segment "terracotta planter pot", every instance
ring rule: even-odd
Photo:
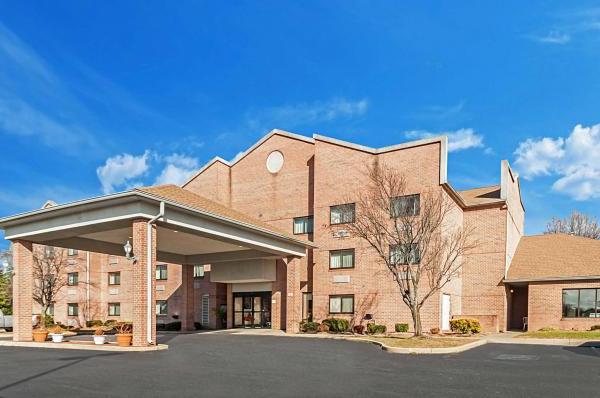
[[[132,341],[132,334],[116,334],[116,339],[118,346],[125,347],[127,347],[131,345]]]
[[[32,333],[34,343],[35,342],[45,342],[47,339],[49,332],[46,330],[34,330]]]

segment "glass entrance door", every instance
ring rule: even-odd
[[[234,327],[253,328],[271,328],[271,292],[245,292],[243,293],[233,293],[234,299]]]

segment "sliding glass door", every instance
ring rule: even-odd
[[[233,293],[234,299],[234,327],[253,328],[271,328],[271,292],[244,292],[242,293]]]

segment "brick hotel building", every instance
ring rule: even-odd
[[[0,219],[0,225],[15,245],[16,288],[32,284],[27,272],[32,244],[72,247],[68,251],[69,283],[52,309],[55,320],[77,325],[91,319],[131,320],[148,334],[145,341],[140,334],[134,344],[152,343],[150,322],[167,323],[178,321],[190,331],[196,322],[207,328],[258,327],[297,331],[300,322],[310,316],[317,321],[333,316],[360,322],[366,314],[389,328],[400,321],[412,325],[410,312],[402,302],[395,283],[365,242],[349,234],[346,223],[353,221],[353,209],[348,199],[366,185],[365,166],[379,159],[405,176],[408,191],[417,198],[425,191],[440,191],[454,205],[449,222],[457,227],[472,229],[480,245],[464,257],[461,273],[428,301],[422,311],[423,327],[447,329],[452,317],[471,317],[479,319],[485,331],[522,329],[527,318],[530,330],[546,326],[561,328],[588,328],[600,314],[600,242],[571,236],[551,235],[524,237],[525,209],[521,199],[519,178],[506,161],[501,162],[497,185],[457,191],[447,181],[447,138],[439,137],[375,149],[318,135],[311,138],[275,129],[231,162],[214,157],[181,187],[169,186],[148,187]],[[29,339],[30,328],[25,324],[32,304],[27,298],[16,301],[23,325],[14,339]],[[121,256],[123,241],[132,240],[137,262]],[[223,320],[217,315],[220,308],[227,313]],[[150,320],[150,308],[157,318]]]

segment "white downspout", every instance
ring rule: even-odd
[[[151,300],[152,294],[152,280],[155,276],[152,272],[152,225],[160,218],[164,217],[165,203],[161,200],[159,214],[148,221],[147,226],[147,260],[146,264],[147,268],[147,341],[149,344],[153,344],[152,335],[152,318],[154,315]]]

